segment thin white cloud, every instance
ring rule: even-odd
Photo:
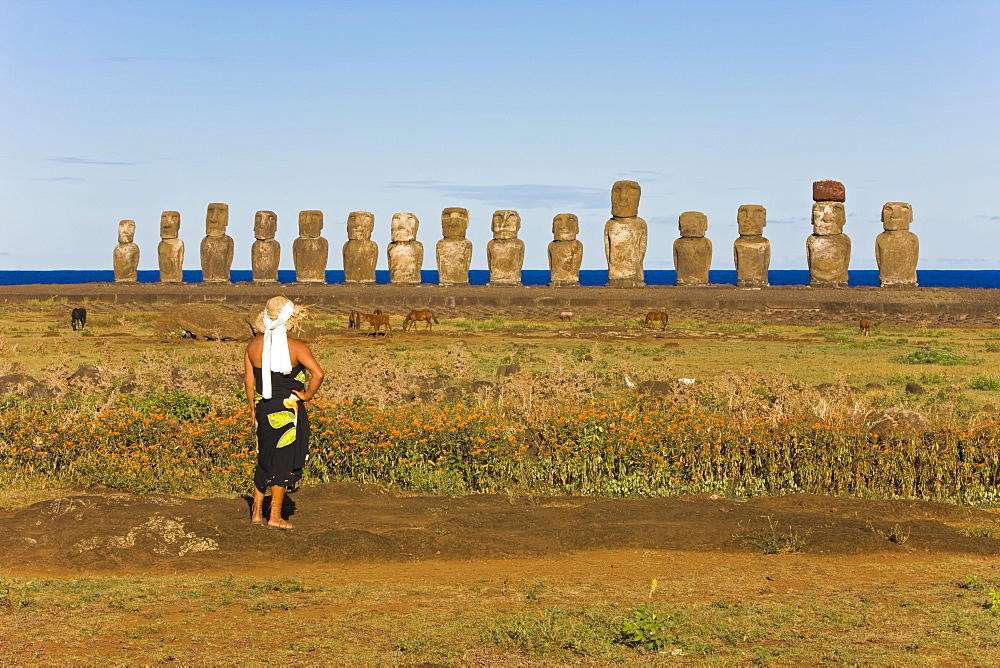
[[[66,164],[85,165],[101,165],[124,166],[132,165],[135,163],[120,161],[109,161],[69,156],[60,156],[62,157],[48,158],[49,161]]]
[[[81,182],[87,180],[80,177],[75,177],[61,176],[59,177],[49,177],[35,178],[30,180],[37,181],[44,181],[67,182]]]

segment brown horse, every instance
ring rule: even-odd
[[[439,324],[439,322],[432,311],[424,309],[425,310],[412,310],[405,318],[402,326],[404,331],[408,330],[411,325],[415,328],[416,321],[424,321],[426,324],[426,330],[432,330],[432,323]]]
[[[650,327],[654,323],[659,323],[661,330],[667,326],[668,320],[668,315],[663,312],[649,312],[645,317],[643,323],[643,327]]]
[[[860,335],[866,337],[870,336],[871,326],[872,328],[872,322],[867,319],[859,319],[859,329]]]
[[[562,321],[569,321],[573,319],[574,311],[564,310],[560,312],[558,317]]]
[[[386,331],[381,333],[385,334],[391,331],[390,316],[388,315],[383,315],[380,310],[378,313],[366,314],[360,314],[360,322],[367,322],[374,331],[371,333],[374,335],[379,333],[380,329],[384,327]]]
[[[365,321],[364,318],[367,315],[355,310],[351,310],[349,317],[349,327],[353,329],[360,329],[361,323]],[[382,314],[382,310],[376,309],[372,311],[372,315],[378,315]]]

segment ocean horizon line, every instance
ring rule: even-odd
[[[114,274],[112,269],[88,270],[70,269],[66,270],[0,270],[0,285],[67,284],[102,283],[114,282]],[[972,288],[1000,288],[1000,270],[982,269],[923,269],[917,271],[919,287]],[[774,269],[769,272],[770,286],[809,285],[809,269]],[[848,286],[878,287],[880,283],[878,269],[857,269],[849,271]],[[671,269],[648,269],[644,272],[646,285],[676,285],[676,271]],[[524,269],[522,273],[522,286],[549,285],[549,269]],[[580,270],[580,281],[582,286],[598,287],[607,284],[607,270]],[[709,285],[736,285],[736,272],[733,268],[709,271]],[[489,269],[473,269],[469,271],[470,285],[486,285],[489,281]],[[252,282],[252,271],[248,269],[232,269],[230,275],[230,283]],[[139,283],[159,283],[159,270],[138,270]],[[326,284],[344,284],[344,270],[333,269],[326,272]],[[295,269],[278,270],[278,284],[290,284],[295,282]],[[202,283],[201,271],[196,269],[183,271],[184,283]],[[421,283],[438,284],[438,270],[421,270]],[[375,271],[376,284],[390,284],[389,272],[386,268]]]

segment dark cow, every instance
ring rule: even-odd
[[[73,331],[82,330],[86,327],[87,312],[86,309],[82,307],[77,307],[72,309],[71,316],[71,326]]]

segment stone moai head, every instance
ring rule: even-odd
[[[825,201],[842,203],[846,201],[845,187],[842,183],[834,180],[822,180],[813,182],[813,198],[815,202],[821,202]]]
[[[348,240],[369,240],[374,230],[374,213],[363,211],[355,211],[348,214],[347,224]]]
[[[516,238],[520,229],[521,221],[519,214],[513,210],[498,210],[493,213],[491,228],[495,239],[500,240],[507,240]]]
[[[812,211],[812,224],[814,228],[814,234],[822,236],[827,236],[841,234],[846,221],[846,216],[844,204],[840,202],[827,201],[815,202]]]
[[[275,213],[271,211],[258,211],[255,215],[254,232],[255,238],[259,240],[269,240],[275,237],[277,225],[277,217]]]
[[[882,209],[881,219],[884,230],[889,231],[908,230],[913,218],[911,206],[907,203],[901,202],[887,202]]]
[[[570,241],[575,240],[579,232],[579,224],[578,217],[574,214],[568,213],[556,214],[553,219],[552,228],[554,239],[557,241]]]
[[[759,205],[741,205],[738,210],[737,220],[740,236],[759,236],[763,234],[763,229],[766,225],[766,211],[764,207]]]
[[[638,216],[638,209],[641,192],[640,185],[634,181],[618,181],[613,185],[611,198],[612,208],[612,217],[623,218],[634,217]]]
[[[180,218],[179,212],[175,211],[163,211],[161,215],[160,228],[160,235],[161,239],[173,239],[178,238],[179,234]]]
[[[707,217],[703,212],[690,211],[684,212],[679,216],[679,229],[681,237],[704,237],[708,228],[708,222]]]
[[[403,212],[394,214],[391,223],[391,240],[394,242],[407,242],[416,240],[419,222],[416,216],[411,213]]]
[[[229,212],[228,204],[222,203],[210,203],[208,207],[206,219],[206,235],[214,237],[220,237],[225,235],[228,224]]]
[[[322,211],[314,210],[306,210],[299,213],[299,236],[306,238],[317,238],[321,236],[323,225],[323,215]]]
[[[131,220],[121,220],[118,225],[118,244],[124,244],[133,243],[135,231],[135,222]]]
[[[465,238],[469,222],[469,214],[467,209],[455,207],[443,209],[441,216],[442,226],[442,233],[445,238]]]

